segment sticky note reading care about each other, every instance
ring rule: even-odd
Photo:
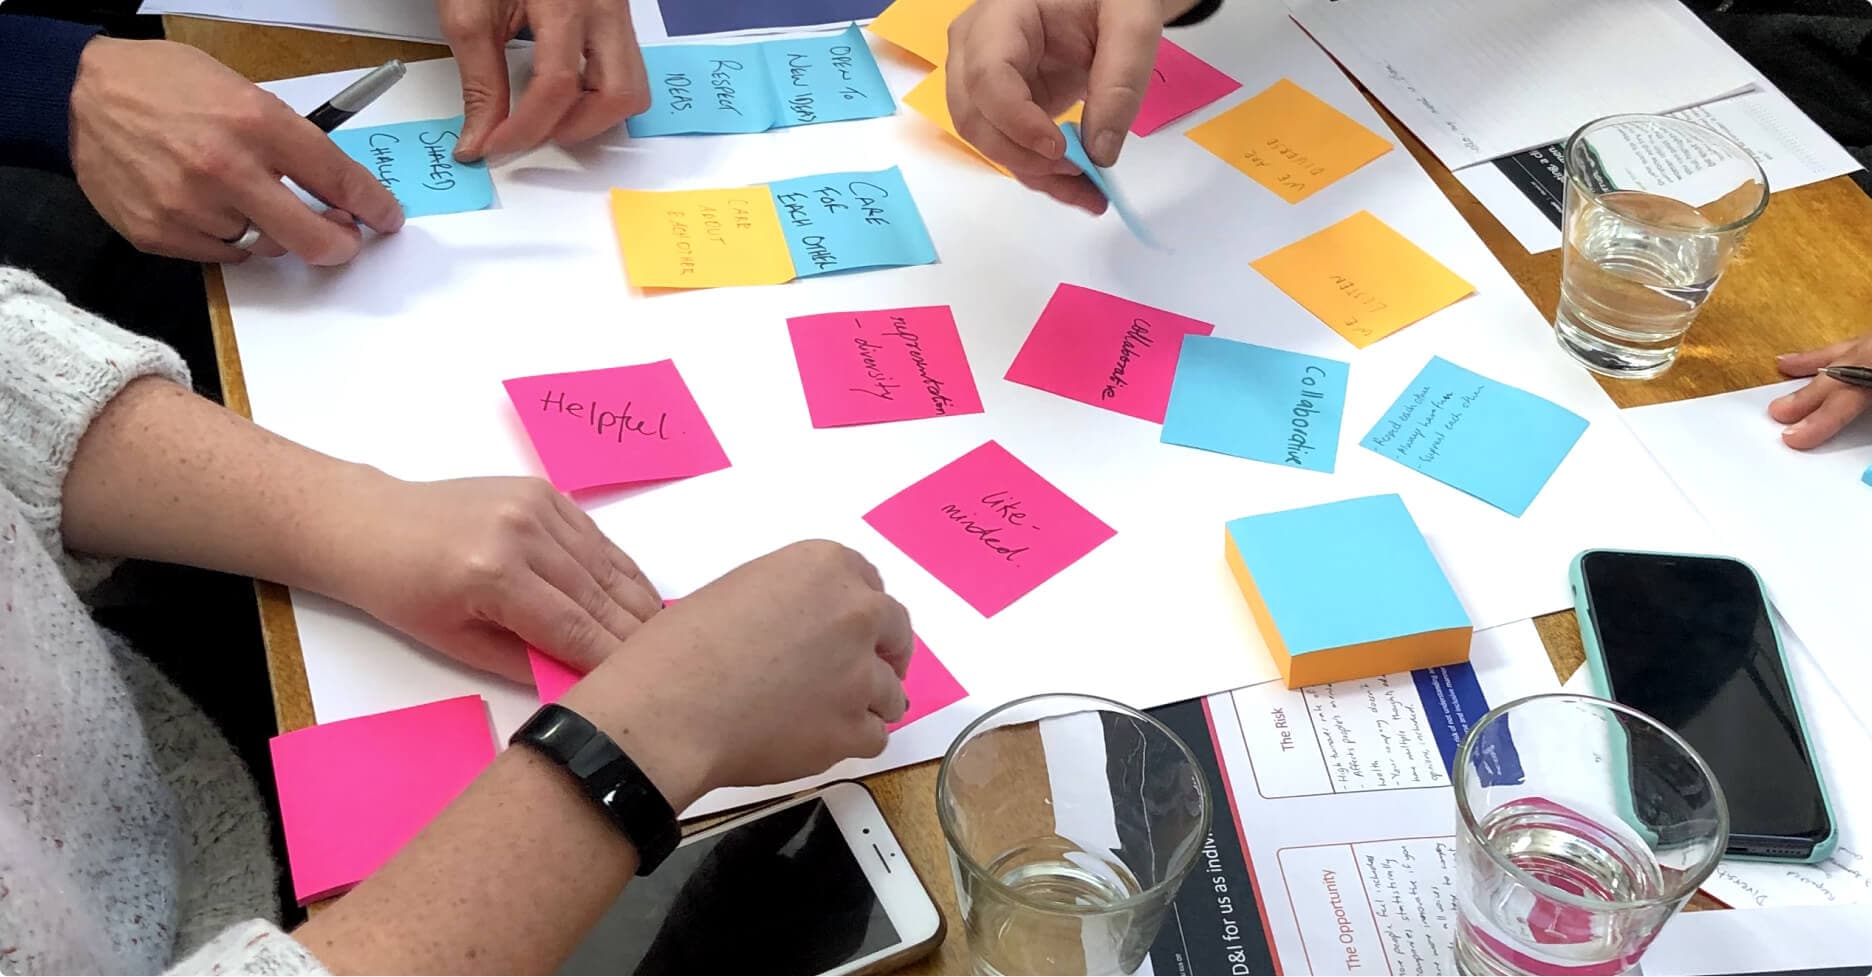
[[[996,443],[988,441],[866,513],[865,521],[984,616],[993,616],[1113,536],[1114,531]]]
[[[1184,336],[1160,440],[1263,462],[1327,473],[1334,471],[1340,423],[1345,404],[1349,367],[1345,362],[1204,335]]]
[[[407,122],[332,131],[331,139],[347,155],[364,166],[402,205],[406,218],[486,209],[493,204],[493,184],[484,162],[460,163],[453,156],[463,119],[460,115],[450,118]]]
[[[788,328],[813,426],[820,428],[979,413],[983,408],[951,312],[945,305],[788,318]]]
[[[1264,277],[1356,347],[1364,348],[1474,293],[1472,286],[1369,212],[1361,212],[1251,263]]]
[[[1074,284],[1060,284],[1005,375],[1005,379],[1077,401],[1156,423],[1162,423],[1184,335],[1212,333],[1213,325]]]
[[[503,383],[552,484],[564,493],[590,488],[688,477],[730,467],[728,459],[671,359],[639,365],[511,379]]]
[[[1138,136],[1146,136],[1240,88],[1239,82],[1164,37],[1159,43],[1154,68],[1137,116],[1129,129]]]
[[[377,870],[434,818],[495,758],[495,744],[487,707],[479,695],[463,697],[315,726],[278,736],[269,741],[295,898],[301,905],[344,891]]]
[[[1226,524],[1225,557],[1277,667],[1289,689],[1467,661],[1472,633],[1471,622],[1399,495],[1381,495],[1241,518]]]
[[[1295,204],[1389,152],[1391,143],[1291,81],[1284,80],[1187,132],[1191,139],[1288,202]]]
[[[1532,393],[1490,379],[1435,356],[1359,444],[1516,516],[1522,515],[1589,425],[1584,418]]]
[[[782,231],[771,193],[765,185],[741,188],[677,191],[611,190],[611,203],[614,225],[629,283],[639,288],[694,288],[785,283],[795,276],[786,236]]]
[[[831,173],[774,182],[771,187],[796,276],[805,277],[865,268],[902,266],[934,263],[936,255],[924,223],[898,168],[877,171]]]
[[[878,117],[894,113],[895,103],[857,26],[838,34],[794,36],[743,44],[669,44],[644,47],[643,56],[651,90],[651,108],[627,120],[627,130],[634,137],[680,134],[723,134],[760,132],[773,128]]]
[[[1059,127],[1066,140],[1064,157],[1081,171],[1108,202],[1134,237],[1149,247],[1161,249],[1161,245],[1126,197],[1121,193],[1111,173],[1091,161],[1084,146],[1078,124],[1074,122],[1061,122]]]

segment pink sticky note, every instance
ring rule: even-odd
[[[543,705],[555,702],[581,678],[582,674],[555,659],[529,647],[527,653],[530,667],[539,700]]]
[[[993,616],[1113,536],[1115,532],[993,441],[988,441],[874,508],[863,517],[875,529],[984,616]]]
[[[495,743],[487,708],[481,697],[472,695],[311,727],[272,738],[270,745],[295,897],[301,905],[348,889],[382,866],[455,798],[495,757]]]
[[[503,383],[554,487],[569,492],[595,487],[687,477],[726,468],[730,463],[672,361],[664,360],[640,365],[511,379]]]
[[[1213,325],[1076,285],[1060,284],[1005,375],[1007,380],[1055,393],[1073,400],[1161,424],[1164,418],[1184,334],[1211,334]]]
[[[813,426],[819,428],[978,413],[983,409],[950,309],[945,306],[920,307],[815,315],[788,319],[788,326]]]
[[[1130,128],[1137,136],[1145,136],[1240,88],[1241,83],[1167,39],[1160,40],[1153,76],[1147,88],[1138,114]]]
[[[909,707],[903,717],[888,728],[894,731],[965,698],[968,693],[942,663],[927,647],[920,637],[915,637],[914,651],[904,682]]]

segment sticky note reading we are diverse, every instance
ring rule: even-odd
[[[945,305],[816,315],[788,319],[788,328],[813,426],[821,428],[980,413],[983,407],[950,309]]]
[[[1250,263],[1264,277],[1355,346],[1363,349],[1473,293],[1473,286],[1370,213],[1364,211]]]
[[[453,155],[464,117],[459,116],[357,128],[342,128],[331,132],[331,140],[347,155],[364,166],[402,205],[406,218],[488,209],[493,204],[493,183],[484,162],[460,163]]]
[[[639,365],[511,379],[503,383],[553,486],[567,493],[597,487],[688,477],[727,468],[730,463],[671,359]]]
[[[1156,423],[1162,423],[1184,335],[1212,333],[1211,324],[1084,287],[1064,283],[1057,288],[1005,375],[1007,380],[1060,395],[1076,401]]]
[[[863,516],[866,522],[985,617],[995,615],[1115,535],[1114,531],[995,442],[989,441],[887,500]]]
[[[1345,362],[1205,335],[1185,335],[1161,435],[1161,441],[1284,466],[1329,473],[1334,470],[1341,417],[1345,406],[1349,367]]]
[[[1588,427],[1586,419],[1530,392],[1482,376],[1435,356],[1359,444],[1514,515],[1522,515]]]
[[[1191,139],[1288,202],[1298,203],[1391,150],[1391,143],[1291,81],[1285,79],[1188,132]]]
[[[774,128],[879,117],[895,112],[895,104],[863,36],[856,25],[837,35],[799,35],[752,43],[653,45],[642,50],[651,90],[651,108],[626,120],[627,130],[634,137],[686,134],[756,133]]]
[[[1240,88],[1239,82],[1164,37],[1159,43],[1152,75],[1137,115],[1129,130],[1139,136],[1146,136]]]
[[[806,277],[865,268],[902,266],[932,263],[937,259],[927,229],[898,167],[878,171],[830,173],[774,182],[770,184],[796,277]]]

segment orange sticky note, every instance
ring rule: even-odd
[[[1280,289],[1353,344],[1361,349],[1473,293],[1473,286],[1370,213],[1364,211],[1250,263],[1253,267]]]
[[[947,32],[951,22],[971,4],[972,0],[897,0],[873,18],[869,26],[871,32],[937,66],[943,65],[947,60],[948,44]]]
[[[957,130],[949,111],[946,94],[946,72],[940,65],[902,97],[904,103],[928,119],[967,148],[985,163],[1006,175],[1011,175],[1007,169],[989,159],[964,139]],[[1056,122],[1080,122],[1083,111],[1083,103],[1077,103],[1056,118]]]
[[[637,288],[692,288],[783,283],[795,278],[795,270],[770,189],[764,185],[738,188],[679,191],[611,190],[611,205],[614,225],[628,280]]]
[[[1271,87],[1186,133],[1192,140],[1291,203],[1298,202],[1385,154],[1393,147],[1390,142],[1289,80],[1282,79]]]

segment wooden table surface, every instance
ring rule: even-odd
[[[1766,384],[1780,379],[1772,360],[1779,353],[1816,347],[1872,329],[1872,200],[1845,176],[1777,194],[1690,334],[1676,368],[1658,380],[1642,382],[1601,381],[1614,401],[1625,407],[1677,400]],[[445,47],[176,17],[165,17],[170,39],[196,45],[255,81],[377,65],[391,56],[410,61],[449,56]],[[934,809],[935,762],[869,777],[868,782],[905,849],[949,921],[947,938],[939,950],[906,973],[967,973],[968,963],[944,845]],[[1559,287],[1559,252],[1531,255],[1390,114],[1379,108],[1401,144],[1409,149],[1542,312],[1552,314]],[[283,587],[260,583],[257,588],[278,721],[283,732],[315,723],[289,597]],[[206,269],[211,314],[226,399],[231,409],[251,414],[219,268]],[[1555,613],[1535,621],[1559,677],[1569,677],[1584,659],[1572,613]]]

